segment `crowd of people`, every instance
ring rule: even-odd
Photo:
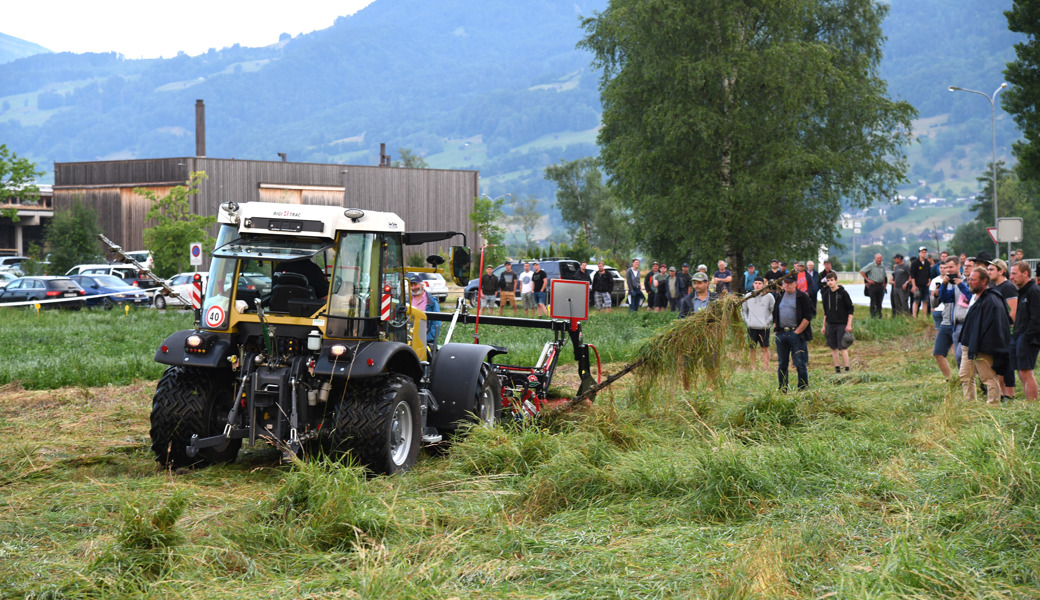
[[[995,406],[1015,397],[1016,379],[1021,379],[1027,401],[1036,401],[1038,394],[1034,371],[1040,343],[1040,292],[1030,264],[1024,260],[1022,250],[1014,251],[1008,263],[983,251],[972,257],[941,251],[936,258],[921,246],[917,256],[908,263],[901,254],[893,255],[891,272],[885,269],[882,254],[875,254],[874,261],[860,271],[865,283],[864,292],[870,299],[870,313],[873,318],[881,318],[883,298],[888,293],[892,316],[916,318],[921,315],[932,317],[936,331],[933,355],[942,374],[948,379],[954,375],[948,357],[952,349],[957,367],[957,375],[965,397],[974,401],[977,396],[976,375],[985,389],[987,404]]]
[[[983,252],[971,257],[941,252],[935,257],[923,246],[911,261],[896,253],[887,268],[880,253],[860,271],[871,318],[882,318],[883,299],[888,294],[892,316],[904,318],[932,317],[936,333],[932,355],[945,378],[955,377],[948,355],[953,351],[956,373],[966,398],[976,399],[976,376],[981,379],[988,404],[995,405],[1014,397],[1017,380],[1021,380],[1026,400],[1037,401],[1038,386],[1033,373],[1040,345],[1040,280],[1018,250],[1009,263]],[[722,259],[710,276],[706,264],[673,266],[654,261],[644,273],[637,258],[625,272],[628,310],[673,311],[681,319],[701,311],[724,294],[743,293],[741,312],[757,363],[770,370],[770,336],[774,337],[779,390],[787,391],[789,366],[794,363],[799,390],[808,387],[808,342],[812,340],[818,302],[824,313],[819,332],[830,350],[835,373],[849,372],[855,306],[849,290],[839,284],[829,259],[818,272],[813,261],[796,261],[791,271],[784,262],[774,259],[764,273],[751,263],[743,273],[734,273]],[[483,306],[493,308],[497,293],[500,300],[499,315],[509,305],[518,316],[517,295],[523,314],[546,315],[547,276],[537,262],[524,262],[522,273],[514,274],[508,261],[501,277],[495,277],[490,266],[480,280]],[[610,312],[614,280],[601,260],[590,277],[584,261],[574,277],[589,284],[597,309]]]

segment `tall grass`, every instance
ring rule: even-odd
[[[16,308],[0,308],[0,385],[17,381],[27,389],[51,389],[66,386],[101,386],[109,384],[125,385],[137,379],[158,379],[164,367],[154,362],[154,355],[162,340],[174,331],[192,327],[191,311],[161,313],[151,308],[131,309],[127,313],[120,310],[44,311]]]

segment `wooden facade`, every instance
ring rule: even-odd
[[[464,232],[471,247],[480,245],[468,216],[479,191],[479,173],[475,171],[400,168],[188,157],[174,158],[68,163],[55,163],[54,210],[61,211],[77,199],[95,208],[100,216],[102,230],[114,241],[129,250],[144,249],[142,232],[148,225],[145,218],[149,205],[147,200],[133,192],[133,188],[146,188],[164,196],[174,185],[184,185],[191,172],[202,171],[209,177],[200,184],[200,194],[193,199],[192,211],[202,215],[215,215],[220,204],[227,201],[242,203],[256,201],[333,205],[397,213],[404,221],[408,231],[449,230]],[[449,242],[425,245],[421,250],[424,255],[441,251],[449,244],[462,242],[457,238]]]

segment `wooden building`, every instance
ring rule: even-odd
[[[46,227],[53,217],[52,194],[52,187],[47,185],[38,185],[39,193],[37,197],[27,201],[0,193],[0,208],[6,213],[0,216],[0,255],[25,255],[28,251],[31,243],[43,247]],[[11,218],[8,214],[13,214],[17,218]]]
[[[150,202],[132,190],[142,187],[163,196],[174,186],[185,184],[191,172],[205,172],[209,178],[200,184],[200,194],[192,199],[195,214],[215,215],[220,204],[227,201],[244,202],[259,201],[330,205],[394,212],[403,218],[407,231],[448,230],[464,232],[471,247],[480,245],[468,215],[479,192],[479,173],[474,171],[402,168],[226,159],[195,157],[86,162],[54,163],[53,209],[60,212],[74,201],[81,201],[97,210],[103,232],[126,250],[144,250],[142,232],[148,225],[145,218]],[[448,242],[428,244],[421,249],[424,256],[444,250],[448,244],[461,244],[461,238]]]

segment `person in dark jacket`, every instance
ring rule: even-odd
[[[688,315],[701,311],[709,304],[717,299],[717,294],[709,291],[708,286],[709,280],[706,273],[698,272],[692,275],[693,288],[691,292],[682,298],[679,307],[678,318],[684,318]]]
[[[594,295],[595,305],[598,310],[605,310],[610,313],[612,304],[611,293],[614,285],[612,275],[605,270],[605,265],[603,261],[599,261],[597,265],[598,269],[595,274],[592,281],[592,290]]]
[[[775,302],[773,310],[773,319],[778,359],[778,372],[779,390],[786,393],[788,385],[788,367],[792,357],[796,368],[799,390],[808,389],[808,357],[807,342],[812,339],[811,323],[815,310],[808,295],[797,289],[797,278],[792,275],[784,278],[782,287],[783,291]]]
[[[1040,289],[1031,277],[1031,269],[1028,263],[1021,261],[1015,263],[1011,268],[1011,280],[1018,288],[1018,307],[1015,319],[1014,330],[1010,345],[1010,361],[1023,383],[1027,401],[1036,402],[1038,398],[1038,386],[1033,372],[1040,347]]]
[[[845,372],[849,372],[849,357],[848,346],[843,343],[845,332],[852,333],[852,325],[854,306],[849,293],[837,283],[837,274],[831,270],[826,279],[826,285],[822,290],[821,295],[825,318],[821,330],[832,353],[832,359],[836,374],[840,373],[839,354],[843,363]]]
[[[966,399],[974,401],[976,397],[975,375],[976,371],[987,389],[987,405],[1000,406],[1001,389],[997,373],[1002,371],[1008,359],[1010,340],[1010,321],[1006,304],[996,288],[989,288],[989,275],[984,267],[976,267],[971,271],[968,283],[969,289],[976,297],[968,312],[960,334],[962,354],[959,376]]]

